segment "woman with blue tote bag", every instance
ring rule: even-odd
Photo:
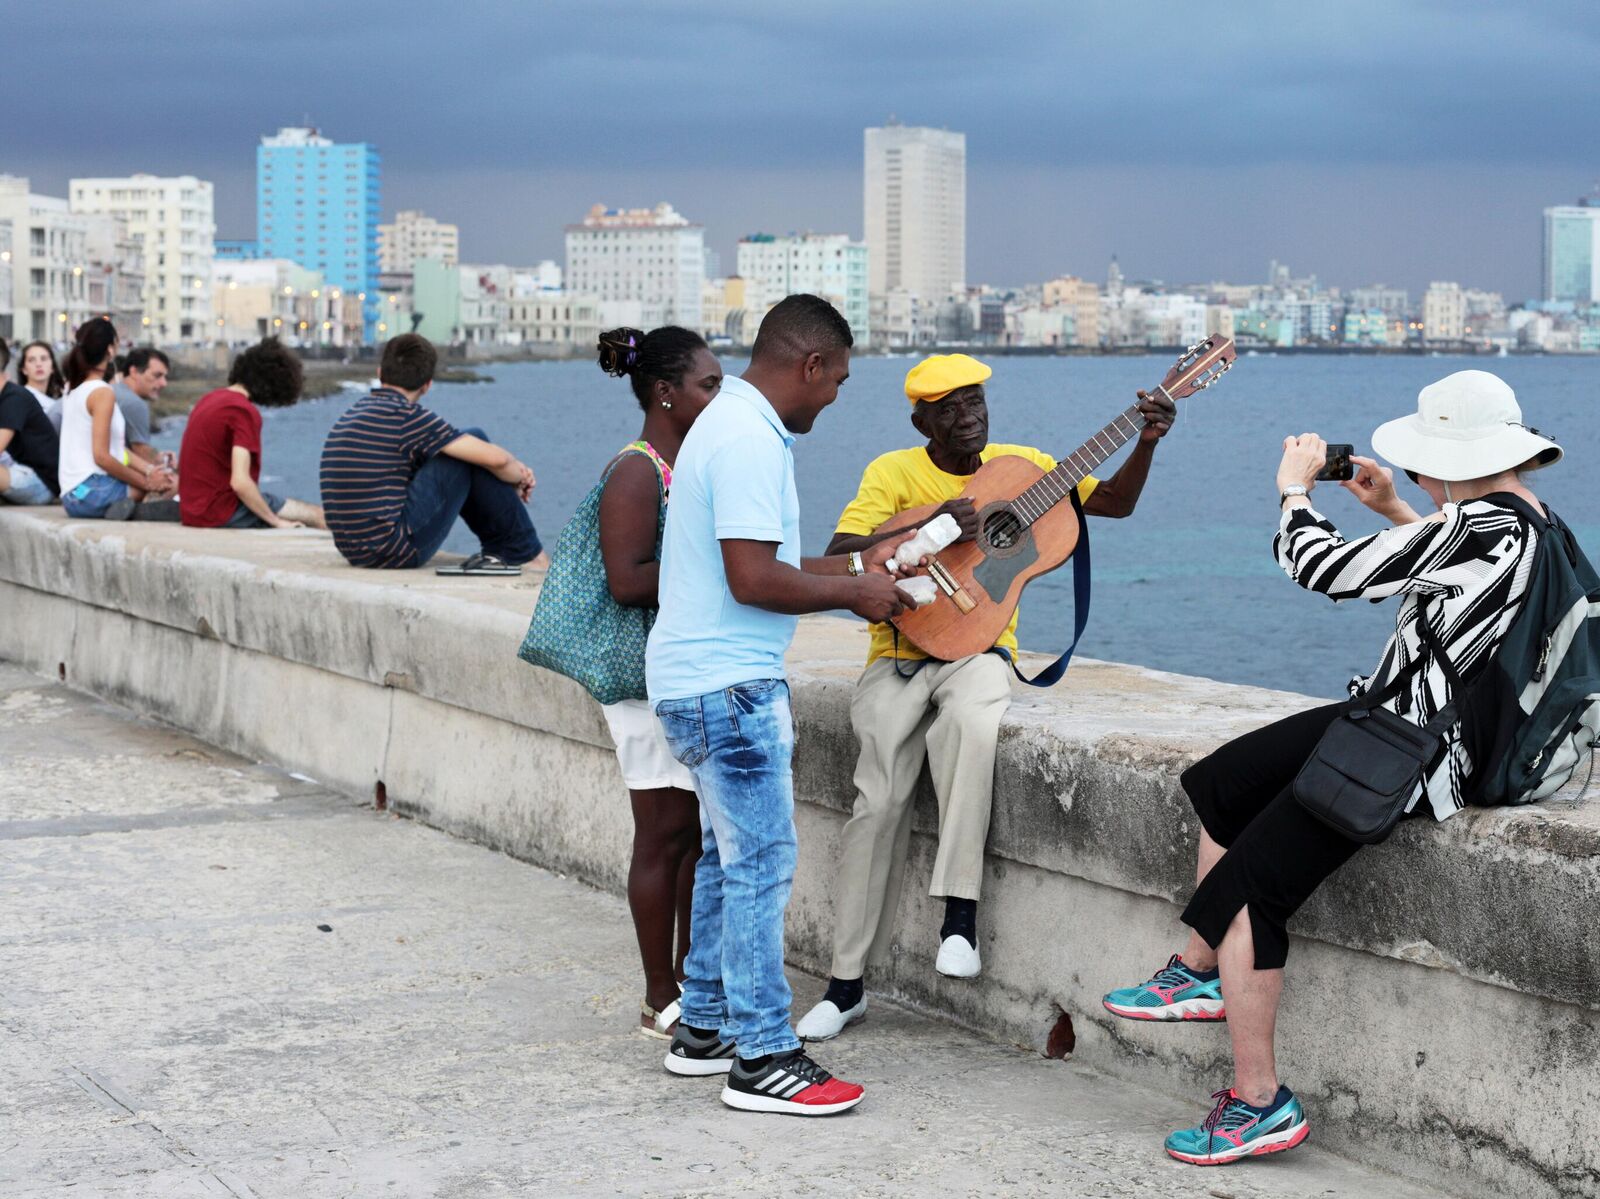
[[[575,679],[601,703],[631,800],[635,833],[627,888],[646,980],[639,1027],[646,1036],[671,1038],[678,1013],[678,986],[687,949],[693,878],[700,844],[698,804],[689,772],[674,759],[645,697],[644,646],[656,614],[660,548],[674,460],[690,425],[721,388],[722,367],[701,336],[687,329],[668,325],[648,333],[620,327],[599,337],[599,364],[610,376],[627,378],[645,415],[640,437],[615,455],[562,532],[520,656],[525,660]]]

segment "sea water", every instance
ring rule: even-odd
[[[1574,527],[1591,557],[1600,561],[1600,402],[1600,360],[1558,357],[1246,356],[1213,388],[1181,402],[1178,421],[1160,445],[1137,511],[1128,519],[1092,521],[1093,603],[1082,655],[1328,697],[1339,695],[1348,676],[1374,667],[1399,601],[1334,603],[1296,588],[1275,564],[1270,547],[1278,513],[1275,473],[1284,436],[1310,431],[1370,453],[1370,432],[1384,420],[1413,411],[1418,389],[1455,369],[1490,368],[1516,388],[1526,420],[1564,444],[1566,461],[1531,478],[1540,495]],[[548,547],[614,451],[638,435],[642,415],[625,381],[608,378],[590,361],[488,365],[493,383],[437,385],[424,402],[459,427],[479,426],[532,467],[539,479],[531,511]],[[992,441],[1031,444],[1059,456],[1076,447],[1166,372],[1171,359],[1159,356],[995,358],[988,392]],[[878,453],[919,443],[901,385],[913,359],[859,357],[837,401],[795,445],[805,553],[821,554],[868,461]],[[336,418],[359,392],[265,412],[263,486],[280,494],[316,500],[320,446]],[[1065,647],[1073,628],[1071,567],[1037,579],[1024,594],[1019,636],[1025,649],[1054,653]],[[1335,484],[1322,483],[1312,502],[1350,537],[1376,531],[1382,523]],[[176,448],[183,422],[170,420],[155,439],[161,448]],[[1426,496],[1401,477],[1400,492],[1421,512],[1430,510]],[[459,523],[446,548],[468,553],[474,540]],[[1096,473],[1107,478],[1127,456],[1125,449]],[[725,368],[737,374],[744,362],[728,357]]]

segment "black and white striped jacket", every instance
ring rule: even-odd
[[[1430,628],[1460,676],[1468,678],[1495,650],[1517,614],[1531,575],[1537,534],[1511,510],[1485,498],[1445,505],[1440,516],[1348,541],[1314,508],[1295,506],[1285,509],[1273,544],[1277,561],[1297,584],[1337,601],[1360,598],[1376,601],[1398,594],[1403,596],[1395,629],[1372,676],[1352,679],[1351,694],[1357,696],[1388,679],[1423,653],[1417,623],[1425,611]],[[1446,750],[1408,807],[1409,811],[1425,793],[1436,819],[1445,819],[1461,809],[1463,784],[1471,768],[1456,726],[1445,734]],[[1431,719],[1450,699],[1445,675],[1437,663],[1429,661],[1385,707],[1419,724]]]

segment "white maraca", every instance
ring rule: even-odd
[[[917,576],[895,581],[897,589],[911,601],[914,606],[920,608],[934,602],[937,597],[938,589],[934,580],[926,576]]]
[[[961,534],[960,525],[952,515],[944,513],[922,526],[915,535],[897,547],[891,561],[892,567],[901,570],[912,568],[919,564],[922,557],[936,553],[957,540]]]

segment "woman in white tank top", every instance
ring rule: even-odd
[[[70,392],[63,398],[59,471],[63,506],[70,516],[90,518],[105,518],[109,509],[123,501],[140,502],[152,491],[171,491],[177,479],[165,469],[127,455],[125,422],[116,404],[110,383],[117,341],[114,325],[103,318],[96,318],[79,327],[75,344],[64,366]]]

